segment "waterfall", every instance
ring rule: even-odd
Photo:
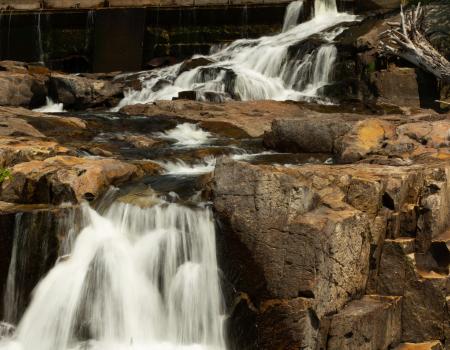
[[[314,12],[316,17],[322,16],[333,15],[337,14],[338,12],[337,7],[336,0],[315,0],[314,7]]]
[[[60,113],[65,112],[63,103],[55,103],[51,98],[47,97],[46,98],[46,104],[38,108],[32,110],[35,111],[45,113]]]
[[[285,15],[283,25],[282,32],[285,32],[290,29],[296,26],[298,22],[299,16],[303,8],[304,0],[296,0],[298,1],[294,1],[288,5]]]
[[[37,15],[37,24],[36,29],[37,33],[38,41],[37,41],[39,58],[38,58],[40,63],[44,64],[44,55],[42,39],[41,20],[41,11],[39,11]]]
[[[93,31],[94,25],[94,10],[89,10],[87,13],[86,19],[85,34],[85,50],[87,53],[91,45],[91,39]]]
[[[216,256],[214,224],[210,208],[190,208],[160,200],[153,207],[143,208],[116,201],[102,215],[85,204],[82,209],[85,226],[78,235],[68,258],[60,260],[36,288],[32,302],[19,325],[13,341],[0,349],[40,350],[93,349],[97,350],[142,349],[168,350],[183,349],[202,350],[225,349],[223,334],[222,296],[220,291]]]
[[[330,30],[337,25],[357,20],[355,16],[337,12],[335,0],[315,0],[315,16],[309,21],[296,25],[303,2],[299,0],[289,5],[286,12],[282,33],[257,39],[241,39],[236,41],[219,51],[207,57],[212,63],[180,73],[181,64],[142,73],[140,78],[143,82],[141,90],[129,90],[124,93],[125,97],[114,110],[116,111],[126,105],[152,102],[158,100],[169,100],[177,96],[180,91],[195,90],[198,100],[206,99],[205,92],[213,92],[225,97],[220,99],[231,98],[241,100],[260,100],[264,99],[283,100],[302,100],[321,97],[322,87],[330,83],[331,72],[336,56],[331,43],[339,32]],[[292,59],[290,49],[310,38],[313,34],[323,41],[325,47],[319,47]],[[294,77],[301,80],[293,81]],[[302,66],[302,72],[297,71]],[[307,66],[309,73],[305,74]]]

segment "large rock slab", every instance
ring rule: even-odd
[[[376,116],[372,115],[348,114],[321,114],[317,116],[305,116],[276,120],[272,124],[272,130],[265,134],[264,141],[267,146],[282,151],[297,151],[309,153],[325,152],[333,154],[337,162],[344,163],[352,163],[358,161],[391,165],[407,165],[417,161],[422,162],[450,159],[448,131],[450,127],[450,116],[442,116],[432,113],[421,112],[410,116],[404,115]]]
[[[233,281],[235,289],[248,295],[257,324],[255,329],[262,348],[322,348],[331,322],[324,316],[335,312],[339,315],[346,304],[350,305],[364,293],[401,297],[403,312],[392,333],[384,334],[384,320],[374,317],[378,325],[374,329],[364,328],[365,321],[355,322],[355,329],[360,329],[351,340],[347,333],[336,333],[336,349],[357,348],[371,345],[373,349],[387,349],[400,341],[421,342],[434,339],[444,339],[447,329],[446,292],[449,254],[441,253],[434,241],[448,226],[450,164],[446,161],[436,161],[402,167],[376,164],[327,165],[277,166],[254,165],[224,159],[218,162],[214,176],[214,205],[222,224],[219,245],[226,252],[219,259],[229,280]],[[378,130],[379,123],[372,125],[357,121],[359,132],[363,127]],[[364,332],[373,332],[372,336],[364,338]],[[239,323],[239,315],[233,318]],[[230,327],[241,327],[236,323]]]
[[[115,104],[122,95],[122,85],[103,80],[97,80],[86,78],[79,76],[56,73],[52,73],[50,76],[49,85],[49,94],[54,100],[59,102],[70,108],[79,109],[98,106],[111,106]]]
[[[0,71],[0,105],[9,106],[13,106],[36,107],[45,104],[45,98],[47,94],[47,77],[40,75],[33,75],[28,73],[23,73],[4,71]]]
[[[416,70],[413,68],[399,68],[391,65],[388,69],[374,73],[373,78],[377,91],[380,100],[402,106],[416,107],[420,107],[419,85],[418,84]]]
[[[396,344],[400,341],[401,333],[401,297],[384,297],[376,296],[365,296],[361,299],[350,302],[346,307],[337,314],[331,317],[331,321],[330,330],[328,334],[327,350],[358,350],[387,349]]]
[[[364,290],[368,268],[368,260],[370,235],[367,216],[363,213],[342,202],[338,204],[340,210],[330,207],[334,204],[322,205],[327,200],[321,197],[322,193],[313,187],[308,176],[308,169],[282,170],[273,167],[253,166],[248,164],[224,160],[218,164],[215,174],[215,207],[219,214],[229,222],[234,233],[250,253],[253,260],[261,270],[265,283],[265,292],[254,290],[249,292],[252,296],[270,298],[284,298],[306,297],[315,299],[317,306],[316,312],[320,315],[337,310],[348,301],[349,295],[355,295]]]
[[[402,340],[406,342],[422,342],[434,339],[445,339],[445,325],[448,320],[446,296],[447,296],[447,275],[417,269],[414,254],[414,245],[407,244],[403,239],[385,240],[376,279],[376,292],[383,295],[391,295],[402,296]]]
[[[150,104],[142,104],[126,106],[121,109],[121,112],[132,115],[145,115],[149,117],[159,117],[163,115],[168,117],[177,118],[199,123],[202,128],[224,135],[234,137],[261,137],[265,132],[269,131],[273,120],[296,116],[311,112],[296,103],[286,103],[274,101],[230,101],[226,103],[220,103],[204,102],[184,100],[177,100],[173,101],[160,101]]]
[[[94,199],[104,192],[109,186],[124,183],[142,174],[137,166],[113,159],[90,159],[65,156],[58,156],[39,161],[33,161],[18,164],[11,168],[12,177],[2,183],[0,191],[0,200],[17,203],[47,203],[58,204],[64,202],[77,202],[85,199],[90,200]]]

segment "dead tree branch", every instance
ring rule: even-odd
[[[380,34],[380,48],[383,54],[400,57],[421,68],[429,72],[445,83],[450,83],[450,62],[434,48],[422,32],[422,28],[424,16],[423,9],[419,4],[416,8],[405,12],[401,6],[400,23],[394,24],[389,22],[389,25],[393,27]]]

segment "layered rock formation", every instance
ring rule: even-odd
[[[255,319],[255,327],[247,334],[254,334],[252,346],[261,349],[385,349],[449,345],[448,334],[447,286],[450,252],[447,247],[450,212],[450,192],[449,117],[425,113],[421,115],[373,117],[344,114],[330,114],[304,118],[274,120],[271,132],[266,135],[266,143],[278,149],[305,152],[327,152],[343,165],[260,166],[224,159],[218,164],[215,173],[215,208],[221,220],[223,237],[220,244],[225,251],[222,263],[227,277],[236,290],[229,327],[233,335],[246,319]]]

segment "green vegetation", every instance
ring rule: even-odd
[[[0,168],[0,183],[1,183],[6,180],[10,178],[11,178],[11,171],[8,169],[4,168]]]

